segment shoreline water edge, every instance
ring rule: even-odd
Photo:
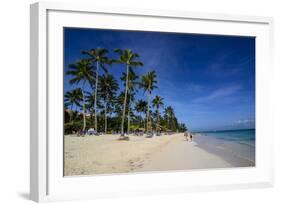
[[[250,167],[255,166],[255,129],[242,129],[240,130],[232,130],[212,131],[196,133],[196,140],[199,147],[209,152],[221,156],[225,160],[235,167]]]

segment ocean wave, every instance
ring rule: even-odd
[[[252,144],[248,142],[243,141],[239,141],[238,143],[244,145],[254,148],[255,148],[255,144]]]
[[[223,150],[229,153],[233,156],[244,160],[247,161],[252,164],[255,164],[255,160],[248,157],[244,156],[236,151],[236,150],[230,148],[230,147],[219,145],[217,145],[216,148],[222,150]],[[255,146],[250,146],[253,147]]]

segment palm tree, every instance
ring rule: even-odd
[[[163,98],[157,95],[152,101],[153,107],[157,108],[156,109],[157,121],[156,131],[158,132],[159,128],[159,122],[160,124],[159,119],[159,113],[160,115],[159,110],[159,108],[164,105],[163,100]]]
[[[157,83],[156,78],[156,72],[154,71],[150,71],[152,72],[149,72],[145,75],[142,76],[142,78],[141,82],[140,87],[144,89],[144,93],[145,91],[147,94],[147,132],[150,131],[151,131],[151,127],[150,112],[149,113],[150,105],[150,97],[152,93],[153,90],[157,88],[157,86],[155,84]]]
[[[141,114],[143,113],[145,114],[147,110],[147,102],[143,100],[138,100],[140,101],[137,101],[135,106],[135,110]],[[142,116],[140,115],[141,120],[142,120]],[[145,122],[144,124],[144,129],[145,127]]]
[[[167,120],[167,125],[168,129],[172,130],[173,129],[172,125],[175,123],[173,122],[175,117],[174,109],[170,106],[169,106],[165,109],[165,113]]]
[[[106,73],[107,71],[107,70],[105,66],[107,63],[107,65],[111,65],[112,61],[106,56],[108,52],[108,50],[102,48],[98,48],[96,49],[92,49],[89,51],[82,51],[82,54],[85,54],[89,56],[89,59],[96,69],[95,72],[95,87],[94,100],[95,98],[94,105],[94,109],[95,115],[94,113],[95,121],[95,129],[97,132],[97,99],[98,82],[99,74],[99,67],[101,67]]]
[[[77,106],[79,107],[80,105],[81,107],[80,102],[82,99],[82,92],[80,88],[75,89],[70,91],[67,91],[64,96],[64,100],[65,104],[66,107],[70,106],[70,110],[72,111],[73,109],[73,105]]]
[[[100,84],[99,86],[100,90],[100,95],[103,100],[104,104],[104,121],[105,119],[104,126],[104,130],[106,134],[107,132],[107,111],[110,106],[111,108],[112,101],[115,99],[116,95],[117,90],[118,92],[119,86],[117,81],[113,76],[113,75],[108,74],[106,75],[101,76],[100,80]]]
[[[121,125],[121,136],[124,136],[124,122],[125,118],[126,106],[128,90],[129,72],[129,68],[141,66],[143,66],[143,63],[139,61],[135,60],[140,57],[139,56],[138,54],[133,52],[133,51],[126,49],[128,50],[115,49],[115,53],[116,52],[120,55],[118,60],[115,60],[115,62],[123,64],[126,66],[126,81],[125,94],[123,106],[122,120]]]
[[[184,132],[188,130],[185,124],[184,123],[180,123],[179,126],[179,130],[180,132]]]
[[[138,84],[140,83],[135,81],[139,78],[138,77],[132,69],[133,68],[129,68],[128,79],[128,83],[127,88],[128,86],[128,92],[127,94],[129,98],[128,101],[128,112],[127,117],[128,123],[127,132],[130,133],[130,115],[131,109],[130,111],[131,106],[131,102],[133,102],[134,101],[135,89]],[[121,78],[125,83],[125,87],[126,85],[126,81],[127,77],[126,73],[123,73],[122,77]]]
[[[64,100],[65,106],[66,107],[70,106],[70,122],[72,122],[73,118],[73,105],[77,106],[75,107],[79,107],[81,106],[80,103],[82,99],[83,98],[81,89],[79,88],[69,91],[67,91],[64,96]]]
[[[90,113],[90,118],[92,124],[93,121],[94,111],[95,111],[94,109],[95,97],[93,93],[91,92],[85,92],[86,94],[85,99],[86,97],[85,101],[86,105],[85,106],[87,111]],[[99,105],[99,101],[97,101],[97,107],[99,107],[100,103]]]
[[[82,60],[75,62],[77,63],[71,64],[69,66],[69,70],[65,73],[68,75],[70,75],[74,77],[68,82],[72,85],[74,84],[78,85],[81,83],[82,83],[81,88],[83,104],[83,134],[85,131],[86,127],[86,123],[85,96],[85,87],[86,83],[92,84],[94,78],[93,75],[92,67],[91,66],[89,60],[83,59]]]
[[[131,121],[131,116],[134,114],[131,109],[131,103],[135,101],[135,95],[134,97],[135,93],[133,92],[128,92],[128,102],[127,107],[128,105],[127,116],[127,131],[128,135],[130,133]]]

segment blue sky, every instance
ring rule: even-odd
[[[111,30],[65,28],[64,35],[64,71],[68,70],[68,65],[83,57],[80,51],[100,47],[110,50],[109,57],[114,58],[118,58],[117,54],[112,51],[116,48],[127,49],[132,50],[140,55],[140,60],[144,63],[144,67],[136,68],[135,71],[140,76],[154,69],[157,74],[158,88],[153,92],[153,96],[158,95],[164,98],[164,102],[166,106],[171,105],[175,110],[176,115],[180,122],[184,123],[192,130],[210,130],[231,129],[254,128],[255,124],[255,39],[251,37],[187,34],[152,32]],[[121,90],[124,84],[120,82],[120,76],[125,70],[124,66],[118,65],[114,65],[108,68],[109,72],[113,74],[120,83]],[[65,91],[74,88],[68,84],[69,76],[65,76],[64,83],[64,87]],[[146,98],[141,90],[137,95],[138,98]]]

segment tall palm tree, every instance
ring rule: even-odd
[[[152,131],[151,128],[153,127],[151,127],[150,110],[149,112],[150,106],[150,97],[152,93],[153,90],[157,88],[157,86],[155,85],[157,82],[156,77],[156,73],[155,71],[151,71],[146,74],[142,76],[142,81],[141,79],[140,87],[144,89],[144,93],[145,91],[147,94],[147,132]]]
[[[70,106],[70,120],[68,121],[72,122],[73,118],[73,105],[77,106],[75,107],[79,107],[81,106],[80,103],[83,98],[81,89],[79,88],[69,91],[67,91],[64,96],[64,100],[65,106],[66,107]]]
[[[160,115],[159,111],[160,107],[162,107],[164,105],[163,100],[165,100],[161,97],[157,95],[152,101],[153,107],[157,108],[156,109],[157,121],[156,130],[158,133],[159,129],[159,122],[160,124],[159,119],[159,113]]]
[[[128,123],[127,132],[130,133],[130,119],[131,105],[132,104],[130,103],[134,101],[135,89],[138,84],[139,86],[139,82],[135,81],[139,78],[138,77],[135,73],[131,67],[129,68],[128,79],[128,83],[127,88],[128,86],[128,91],[127,96],[128,94],[128,112],[127,117]],[[123,80],[126,87],[126,81],[127,77],[126,73],[123,73],[121,77],[121,80]]]
[[[86,83],[87,83],[91,84],[93,81],[94,80],[92,68],[90,64],[89,60],[83,59],[82,60],[75,62],[77,63],[71,64],[69,66],[69,70],[65,73],[73,77],[69,82],[72,86],[74,84],[82,86],[80,88],[82,93],[83,107],[83,134],[86,128],[86,123],[85,96],[85,87]]]
[[[116,96],[116,92],[118,91],[119,87],[117,80],[115,79],[113,75],[107,74],[102,76],[101,75],[99,88],[100,95],[103,100],[104,106],[104,121],[105,119],[104,126],[104,132],[107,133],[107,109],[112,106],[111,105]]]
[[[127,131],[128,135],[130,133],[131,121],[131,117],[133,114],[132,110],[131,109],[131,103],[135,101],[135,93],[133,92],[128,92],[128,102],[127,107],[128,105],[127,114]]]
[[[94,109],[95,115],[94,113],[95,121],[95,129],[97,132],[97,126],[98,128],[97,121],[97,94],[98,86],[99,70],[100,66],[106,73],[107,71],[107,67],[106,69],[105,65],[111,65],[112,61],[106,56],[109,50],[101,48],[96,48],[98,49],[92,49],[89,51],[82,51],[82,54],[88,55],[91,62],[95,67],[95,87],[94,100],[95,98],[94,105]]]
[[[115,53],[116,51],[119,55],[119,59],[117,60],[115,60],[115,62],[123,64],[126,66],[126,79],[125,94],[123,106],[122,120],[121,125],[121,136],[124,136],[124,124],[126,108],[127,98],[128,90],[129,72],[129,68],[132,67],[130,68],[141,66],[143,66],[143,63],[139,61],[135,60],[140,57],[139,56],[137,53],[135,53],[131,50],[126,49],[128,50],[115,49]]]

